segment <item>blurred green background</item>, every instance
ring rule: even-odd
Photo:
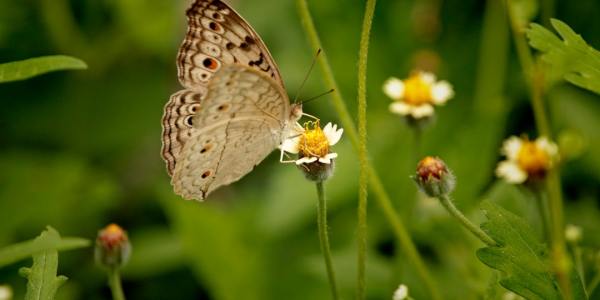
[[[123,275],[125,292],[129,299],[327,299],[330,295],[317,237],[315,189],[294,166],[279,164],[275,153],[239,182],[219,190],[204,203],[186,202],[173,194],[160,152],[162,110],[171,93],[180,89],[176,77],[175,56],[186,29],[185,13],[189,0],[1,0],[0,5],[0,63],[51,54],[68,54],[87,61],[89,70],[52,73],[26,81],[0,84],[0,247],[38,235],[49,224],[65,236],[95,237],[98,229],[113,221],[127,229],[133,244],[133,256]],[[539,230],[535,204],[520,191],[493,178],[502,140],[512,134],[536,136],[533,116],[500,1],[454,0],[380,0],[377,4],[371,42],[368,76],[368,121],[370,157],[441,289],[447,299],[477,299],[487,292],[499,298],[505,290],[490,287],[495,274],[476,259],[474,251],[483,245],[470,236],[434,201],[420,198],[409,177],[415,165],[413,134],[401,120],[388,112],[389,99],[380,90],[388,76],[404,77],[416,67],[432,71],[453,84],[457,96],[437,112],[437,121],[424,132],[420,153],[441,156],[458,176],[458,187],[454,194],[458,207],[477,222],[484,220],[476,205],[486,197],[527,218]],[[600,98],[593,94],[565,83],[554,86],[546,97],[555,133],[568,155],[562,170],[567,222],[583,226],[586,262],[600,245],[600,154]],[[281,69],[289,94],[294,95],[312,59],[293,0],[227,1],[260,33]],[[347,138],[334,149],[339,155],[336,174],[327,184],[331,239],[335,266],[344,299],[353,298],[356,274],[355,243],[358,159]],[[308,1],[343,95],[351,111],[355,112],[357,51],[364,1]],[[406,283],[415,299],[425,299],[429,296],[414,270],[399,251],[391,231],[374,200],[369,202],[368,299],[389,299],[399,283]],[[109,299],[104,273],[93,264],[92,248],[60,253],[59,273],[71,278],[58,294],[58,299]],[[563,1],[555,1],[555,17],[566,22],[595,48],[600,48],[600,4],[597,0]],[[28,260],[0,270],[0,283],[9,283],[21,300],[26,282],[16,274],[19,267],[31,264]],[[336,114],[327,97],[306,105],[306,112],[336,123]],[[315,70],[302,94],[306,98],[328,89]]]

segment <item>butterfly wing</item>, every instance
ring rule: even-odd
[[[188,23],[188,28],[186,36],[180,48],[177,61],[179,81],[185,89],[172,95],[165,108],[162,121],[163,133],[162,137],[163,141],[162,155],[167,165],[168,174],[172,175],[178,162],[179,154],[188,139],[197,133],[195,127],[191,125],[191,121],[196,114],[207,91],[208,85],[215,73],[225,66],[233,64],[239,64],[247,66],[265,74],[284,90],[283,83],[277,67],[271,55],[258,35],[239,14],[226,4],[217,0],[196,0],[187,11]]]
[[[249,172],[280,144],[289,111],[289,101],[286,94],[277,83],[263,73],[242,65],[226,65],[214,74],[198,112],[191,121],[195,130],[182,147],[172,178],[172,182],[175,192],[185,198],[202,200],[211,192],[219,187],[236,181]]]

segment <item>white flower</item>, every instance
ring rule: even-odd
[[[501,152],[507,159],[499,163],[496,169],[496,175],[504,179],[509,183],[518,184],[523,183],[529,179],[542,178],[553,166],[557,157],[558,152],[558,148],[555,144],[544,137],[540,137],[534,141],[530,141],[526,138],[521,138],[513,136],[504,141]]]
[[[298,159],[294,161],[297,165],[312,163],[317,161],[326,164],[330,164],[332,159],[338,157],[337,153],[330,152],[330,147],[336,144],[340,139],[343,132],[342,128],[338,129],[337,125],[329,123],[321,130],[318,120],[317,122],[307,122],[304,129],[301,130],[299,134],[284,141],[280,147],[282,151],[299,155]]]
[[[0,300],[11,300],[13,296],[13,293],[11,287],[8,285],[0,285]]]
[[[567,241],[571,243],[575,243],[579,242],[582,238],[583,233],[581,227],[571,224],[567,224],[565,230],[565,237]]]
[[[396,290],[393,295],[393,300],[403,300],[408,299],[408,289],[406,285],[402,284],[396,289]]]
[[[436,81],[435,75],[427,72],[415,72],[408,78],[403,80],[393,77],[389,79],[384,83],[383,90],[385,94],[395,101],[391,103],[389,108],[391,112],[404,116],[410,116],[417,119],[433,115],[435,105],[443,105],[455,95],[451,85],[446,81]]]

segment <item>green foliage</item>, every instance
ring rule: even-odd
[[[62,70],[67,70],[86,69],[87,65],[83,61],[73,57],[61,55],[56,55],[54,56],[47,56],[27,59],[25,60],[11,62],[0,64],[0,83],[5,82],[15,81],[28,79],[40,75],[50,72]]]
[[[185,257],[197,276],[207,284],[216,299],[230,300],[239,299],[263,299],[264,280],[261,268],[264,264],[260,253],[257,249],[257,245],[244,237],[245,225],[239,220],[226,217],[225,213],[217,207],[208,205],[199,205],[195,202],[184,202],[169,196],[165,207],[177,233],[180,237]]]
[[[489,201],[485,201],[481,205],[489,221],[481,225],[482,229],[500,245],[477,250],[477,256],[482,262],[492,268],[502,271],[504,276],[500,280],[500,284],[506,288],[528,299],[560,299],[560,295],[550,271],[547,260],[547,248],[537,240],[534,233],[524,220]]]
[[[47,247],[33,255],[33,266],[30,268],[20,268],[20,274],[28,279],[27,288],[27,292],[25,296],[25,300],[49,300],[53,299],[59,287],[65,283],[68,277],[63,276],[57,276],[58,260],[58,252],[56,248]],[[41,245],[59,245],[61,238],[58,232],[49,226],[46,231],[42,232],[34,241]],[[80,240],[78,244],[71,243],[70,247],[85,246],[90,243],[81,242],[84,240]]]
[[[0,250],[0,268],[26,258],[40,252],[50,251],[54,250],[55,251],[70,250],[89,246],[91,244],[88,240],[80,238],[61,238],[55,230],[50,227],[48,227],[47,231],[43,232],[42,235],[32,240],[19,243],[8,246]]]
[[[532,47],[542,52],[542,60],[550,65],[552,69],[550,73],[556,73],[572,84],[576,85],[594,92],[600,95],[600,52],[588,45],[583,38],[572,30],[568,25],[561,21],[553,18],[551,21],[553,27],[558,33],[560,37],[538,24],[533,23],[527,31],[527,36]]]

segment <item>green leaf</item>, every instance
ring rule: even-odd
[[[90,241],[85,239],[72,237],[62,238],[60,236],[51,234],[43,235],[34,239],[8,246],[0,250],[0,268],[31,256],[37,253],[52,250],[58,251],[75,249],[90,246]],[[53,231],[55,230],[49,227],[47,232]]]
[[[575,85],[600,94],[600,52],[589,46],[581,36],[577,34],[565,23],[556,19],[551,19],[552,27],[559,33],[560,38],[549,30],[538,24],[532,23],[526,33],[532,47],[542,52],[541,59],[550,65],[551,69],[551,73],[558,73],[560,77]]]
[[[86,63],[79,59],[73,57],[61,55],[55,55],[53,56],[48,56],[33,58],[0,64],[0,83],[14,81],[23,80],[43,74],[54,71],[74,69],[87,69]]]
[[[550,272],[548,262],[546,246],[537,240],[534,233],[524,220],[489,201],[484,201],[481,206],[489,220],[480,227],[499,244],[497,246],[481,248],[477,252],[478,258],[486,265],[503,273],[500,282],[502,286],[528,299],[561,299],[556,282]]]
[[[66,282],[67,277],[61,275],[57,277],[58,257],[58,252],[54,249],[49,249],[33,255],[33,266],[30,268],[21,268],[20,274],[28,279],[27,287],[27,291],[25,296],[25,300],[52,300],[59,287]],[[42,232],[35,240],[42,244],[49,243],[60,240],[60,236],[57,231],[49,226],[46,231]]]

